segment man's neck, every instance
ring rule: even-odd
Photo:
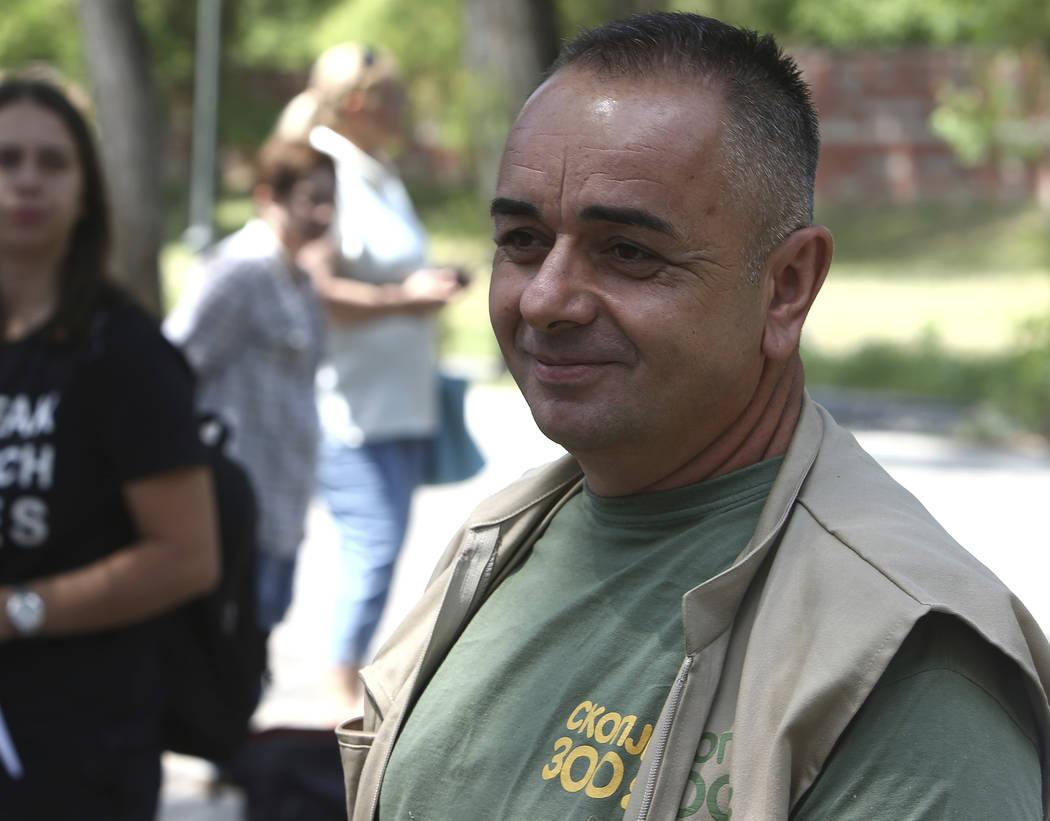
[[[259,209],[259,218],[270,230],[276,240],[276,249],[279,255],[288,262],[294,261],[295,256],[304,244],[302,238],[290,229],[287,218],[283,214],[276,203],[271,203]]]
[[[587,468],[595,466],[586,459],[581,459],[589,484],[599,495],[619,495],[670,489],[718,477],[786,453],[801,411],[805,380],[801,358],[797,352],[785,363],[766,362],[751,400],[737,417],[718,437],[687,461],[656,479],[636,487],[621,486],[619,482],[604,483]],[[608,465],[607,475],[622,477],[636,474],[631,465]]]
[[[792,358],[778,367],[768,362],[752,400],[741,415],[707,448],[695,460],[681,469],[694,476],[690,481],[694,482],[723,475],[767,459],[782,455],[786,452],[801,412],[805,380],[801,358],[796,351]],[[677,481],[675,485],[688,483]]]

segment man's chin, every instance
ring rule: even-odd
[[[533,417],[539,430],[549,439],[575,455],[618,447],[619,438],[613,428],[601,416],[588,414],[579,409],[548,407],[533,408]]]

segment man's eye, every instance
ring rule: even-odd
[[[546,244],[543,239],[531,231],[522,229],[514,229],[497,236],[496,245],[504,253],[510,255],[512,259],[519,258],[523,260],[527,257],[531,258],[537,254],[543,254],[546,248]]]
[[[611,247],[611,253],[622,261],[631,262],[646,260],[651,259],[653,255],[634,245],[626,243],[617,243]]]
[[[537,244],[536,239],[532,234],[523,230],[514,230],[506,233],[497,238],[497,244],[501,246],[519,249],[526,249],[532,247]]]

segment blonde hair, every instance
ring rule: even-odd
[[[372,46],[354,43],[344,43],[329,48],[318,57],[311,70],[307,92],[313,92],[316,102],[314,124],[331,125],[337,118],[339,105],[350,92],[368,89],[382,82],[391,80],[400,82],[400,74],[396,62],[391,55]]]
[[[312,129],[318,122],[320,103],[319,93],[312,89],[306,89],[295,96],[287,103],[279,115],[272,132],[272,136],[283,140],[294,141],[307,140]]]

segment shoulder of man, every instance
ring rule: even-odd
[[[817,525],[850,549],[898,581],[920,578],[936,590],[949,594],[951,581],[936,571],[953,567],[993,585],[1002,586],[996,577],[957,542],[919,501],[858,444],[855,438],[821,409],[824,419],[823,435],[816,457],[799,491],[797,503],[806,509]],[[914,588],[908,591],[925,599],[929,597],[932,588],[924,588],[921,594]]]

